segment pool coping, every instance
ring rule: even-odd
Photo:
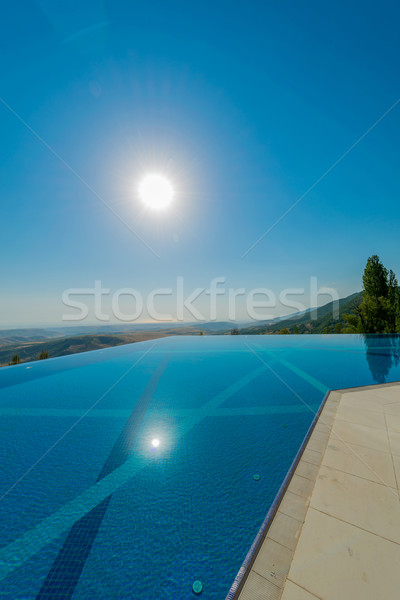
[[[290,491],[290,485],[305,451],[319,421],[321,415],[327,405],[330,406],[335,402],[336,407],[338,401],[329,397],[337,392],[334,390],[329,390],[325,395],[317,412],[287,473],[270,508],[236,577],[227,595],[225,600],[236,600],[238,599],[247,580],[261,548],[269,532],[275,517],[287,492]],[[326,444],[330,434],[326,431]],[[272,586],[277,587],[276,583],[270,582]],[[331,425],[333,421],[333,416],[332,414]]]
[[[311,498],[322,462],[342,395],[348,392],[374,390],[400,385],[400,381],[331,390],[327,392],[290,468],[227,595],[225,600],[262,600],[259,591],[263,591],[262,599],[279,600],[283,592],[291,564],[309,507]]]
[[[372,384],[364,386],[360,386],[345,388],[341,388],[330,390],[341,394],[356,391],[376,390],[377,389],[391,387],[400,385],[400,381],[393,381],[395,382],[390,382],[378,384]]]

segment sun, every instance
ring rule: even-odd
[[[165,176],[158,174],[149,174],[144,177],[139,186],[138,190],[141,201],[149,208],[153,210],[162,210],[168,207],[172,202],[174,195],[174,190],[172,184]]]

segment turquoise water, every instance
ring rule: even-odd
[[[196,579],[203,583],[202,599],[224,599],[327,390],[400,380],[400,342],[397,336],[309,336],[231,336],[175,337],[0,369],[0,446],[2,466],[0,484],[0,597],[15,600],[41,598],[136,599],[140,600],[194,598],[191,587]],[[159,439],[159,447],[152,447],[153,439]],[[76,555],[77,544],[83,551]]]

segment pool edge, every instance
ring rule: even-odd
[[[299,448],[267,514],[242,564],[228,593],[225,600],[237,600],[243,588],[260,549],[266,537],[271,525],[293,477],[317,423],[331,393],[340,393],[340,391],[332,390],[328,390],[324,397],[318,410]]]

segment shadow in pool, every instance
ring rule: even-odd
[[[379,336],[373,335],[364,335],[364,340],[366,348],[366,357],[371,374],[375,383],[385,383],[392,368],[398,366],[400,359],[400,336],[386,335]]]

